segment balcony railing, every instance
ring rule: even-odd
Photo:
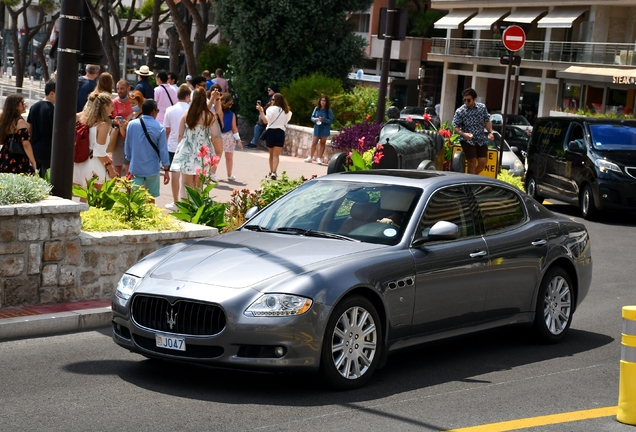
[[[635,45],[626,43],[599,43],[526,41],[523,49],[515,54],[526,60],[574,63],[585,63],[609,65],[636,65]],[[432,38],[431,54],[435,54],[459,56],[468,56],[486,58],[499,58],[507,53],[501,40],[487,39]]]

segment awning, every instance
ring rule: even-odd
[[[459,10],[453,10],[448,14],[443,17],[434,23],[434,27],[438,29],[457,29],[460,25],[477,12],[477,10],[468,10],[463,9]]]
[[[542,14],[548,10],[545,8],[540,8],[538,9],[518,9],[513,12],[503,20],[507,22],[531,24],[533,22]]]
[[[570,9],[556,9],[550,12],[538,21],[537,26],[539,28],[571,28],[573,21],[588,10],[587,8],[574,8]]]
[[[487,9],[479,13],[463,25],[465,30],[490,30],[493,23],[497,21],[503,16],[509,13],[509,9]]]
[[[574,81],[624,85],[632,85],[636,84],[636,69],[603,68],[571,66],[564,70],[556,72],[557,78]]]

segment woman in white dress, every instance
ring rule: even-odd
[[[111,97],[108,93],[101,92],[90,94],[84,109],[79,115],[79,121],[89,127],[89,141],[92,154],[86,161],[74,164],[73,183],[84,187],[95,174],[98,178],[94,184],[98,188],[106,181],[108,177],[116,177],[117,174],[112,165],[112,162],[106,151],[108,144],[112,138],[111,134],[118,134],[117,129],[112,128],[110,116],[113,110],[113,103]]]
[[[194,91],[192,100],[189,108],[181,118],[178,137],[179,141],[171,167],[171,171],[183,174],[184,185],[195,188],[197,169],[202,168],[202,157],[199,156],[200,150],[203,146],[207,146],[210,152],[218,153],[214,150],[219,147],[222,151],[221,129],[215,114],[208,109],[205,90],[199,88]],[[212,181],[217,181],[215,174],[211,174]],[[212,172],[216,172],[216,167]]]

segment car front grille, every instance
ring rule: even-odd
[[[166,298],[141,295],[133,297],[131,316],[135,323],[142,327],[161,332],[199,336],[212,336],[218,334],[226,327],[226,317],[224,311],[219,307],[214,305],[184,300],[178,300],[171,305]]]

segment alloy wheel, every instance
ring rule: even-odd
[[[331,350],[334,367],[343,378],[354,380],[359,378],[367,372],[373,361],[377,351],[378,337],[378,330],[371,314],[362,307],[355,306],[346,310],[337,321],[331,339]]]

